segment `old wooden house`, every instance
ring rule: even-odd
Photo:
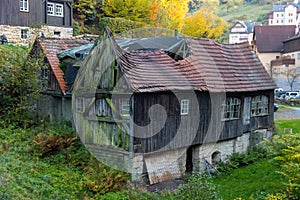
[[[93,37],[77,36],[79,37],[65,38],[37,38],[34,43],[31,51],[29,59],[38,64],[40,69],[41,91],[40,97],[37,102],[38,115],[43,118],[45,117],[52,121],[55,120],[64,120],[71,121],[73,120],[71,108],[71,89],[81,63],[84,58],[92,47],[93,47],[95,38]]]
[[[42,33],[47,37],[70,37],[73,35],[72,22],[73,15],[72,6],[72,0],[43,0],[45,1],[37,0],[0,0],[0,35],[5,34],[9,42],[14,43],[25,44],[29,42],[29,41]]]
[[[274,90],[276,86],[257,57],[252,51],[248,43],[234,44],[222,44],[212,40],[178,37],[176,43],[166,50],[147,48],[132,50],[126,50],[118,45],[111,33],[108,29],[101,41],[91,52],[84,61],[75,82],[73,89],[73,114],[77,131],[86,147],[100,160],[113,167],[132,173],[133,179],[141,180],[143,176],[148,177],[151,184],[181,176],[184,172],[194,170],[204,170],[205,160],[212,164],[225,159],[227,155],[237,152],[242,152],[261,139],[270,135],[273,127],[273,116]]]

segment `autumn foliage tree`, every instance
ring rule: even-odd
[[[201,8],[201,9],[194,13],[184,19],[184,24],[182,32],[186,35],[201,38],[205,38],[218,39],[224,32],[227,27],[227,23],[221,18],[216,15],[215,15],[213,11],[209,11],[205,8]]]

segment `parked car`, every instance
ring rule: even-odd
[[[274,103],[274,111],[275,113],[278,109],[278,104]]]
[[[294,98],[300,94],[297,92],[286,92],[285,94],[285,98],[286,100],[290,100],[290,99]]]

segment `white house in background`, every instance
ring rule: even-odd
[[[240,22],[236,22],[230,29],[229,38],[229,44],[232,44],[245,42],[248,41],[250,45],[251,43],[253,38],[253,34],[254,26],[261,25],[261,23],[259,22],[246,22],[238,21]]]
[[[273,5],[273,9],[272,10],[269,14],[268,21],[268,25],[298,25],[299,23],[299,19],[300,5],[298,2],[298,0],[297,0],[293,2],[295,3],[289,3],[285,5]]]

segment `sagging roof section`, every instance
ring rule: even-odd
[[[131,89],[135,92],[153,92],[175,90],[221,91],[228,92],[242,92],[264,90],[275,89],[276,85],[270,77],[261,62],[251,49],[248,43],[234,44],[220,44],[213,40],[189,38],[185,38],[188,44],[190,55],[184,59],[178,61],[169,56],[168,52],[164,50],[159,50],[147,49],[126,51],[120,47],[114,39],[113,35],[107,30],[111,41],[113,45],[121,67],[124,73],[125,79]]]

